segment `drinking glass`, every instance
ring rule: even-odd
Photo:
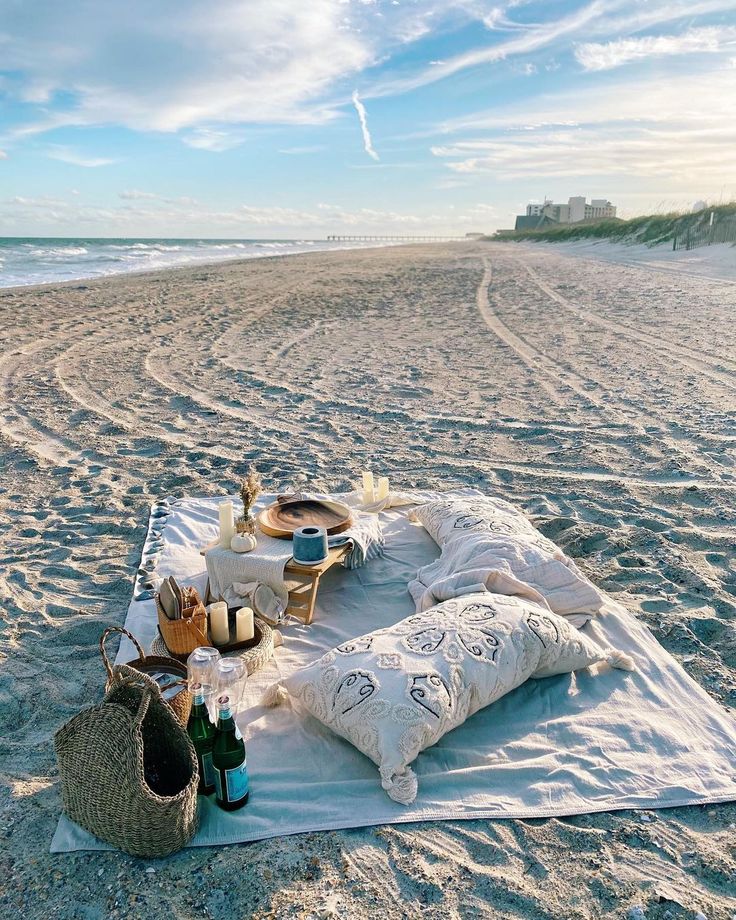
[[[234,717],[242,708],[245,688],[247,681],[247,667],[241,656],[233,655],[225,658],[220,658],[217,664],[217,697],[224,695],[229,697]]]
[[[214,711],[214,700],[218,690],[218,663],[221,658],[220,651],[212,647],[197,647],[189,656],[187,660],[187,667],[188,683],[190,690],[194,683],[201,683],[206,703],[211,719]]]

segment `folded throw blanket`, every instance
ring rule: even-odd
[[[576,626],[581,626],[599,611],[604,597],[561,549],[536,530],[521,512],[502,500],[480,496],[476,498],[450,498],[424,504],[412,512],[412,516],[424,525],[442,549],[441,558],[419,570],[415,579],[408,586],[419,612],[445,600],[482,590],[518,596],[541,602],[554,612],[567,618]]]

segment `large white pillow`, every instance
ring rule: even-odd
[[[518,598],[482,593],[452,600],[406,619],[393,626],[361,636],[334,648],[310,665],[269,688],[263,702],[272,706],[289,696],[301,707],[348,741],[378,765],[383,788],[393,800],[409,805],[417,795],[417,778],[409,764],[424,750],[472,715],[532,677],[544,677],[572,671],[605,659],[617,667],[634,668],[627,656],[599,646],[560,617],[538,605]]]
[[[412,510],[411,517],[421,523],[440,547],[453,540],[471,533],[482,533],[497,537],[508,537],[523,538],[525,542],[552,553],[560,552],[556,545],[542,535],[518,509],[504,500],[488,496],[452,497],[434,500],[423,504]]]
[[[480,496],[468,498],[451,498],[435,500],[415,508],[410,516],[422,524],[442,549],[442,557],[420,570],[408,586],[418,610],[426,609],[448,598],[479,590],[484,586],[492,592],[524,595],[545,602],[553,612],[571,617],[574,624],[579,626],[601,609],[604,597],[560,549],[537,530],[520,511],[501,499]]]

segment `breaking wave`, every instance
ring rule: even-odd
[[[96,239],[0,238],[0,288],[94,278],[102,276],[237,259],[270,257],[301,252],[365,247],[376,243],[344,243],[315,240],[286,240]]]

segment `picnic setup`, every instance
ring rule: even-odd
[[[276,494],[264,491],[259,473],[251,469],[236,496],[160,499],[151,506],[148,531],[124,627],[110,626],[100,638],[101,674],[107,677],[104,695],[61,727],[55,737],[64,809],[51,845],[52,852],[116,848],[137,856],[164,856],[186,846],[225,845],[305,832],[395,823],[483,818],[533,818],[711,803],[736,799],[736,721],[693,681],[636,617],[594,585],[568,556],[502,496],[468,488],[443,491],[401,490],[367,470],[353,492]],[[115,663],[106,651],[113,635],[122,638]]]

